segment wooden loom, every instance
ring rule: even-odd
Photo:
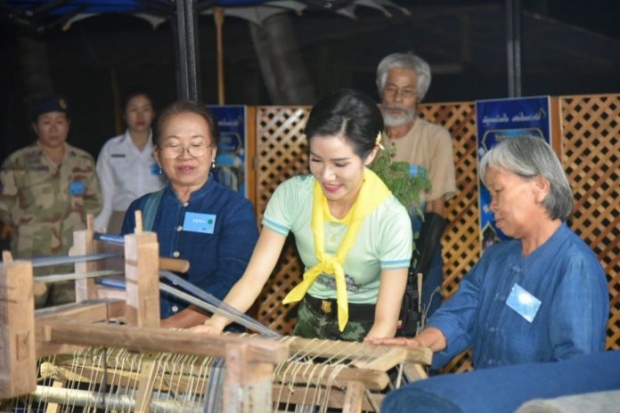
[[[159,328],[158,248],[156,234],[138,230],[125,238],[125,263],[126,293],[124,298],[101,293],[93,278],[76,279],[76,304],[34,311],[32,265],[26,261],[13,261],[7,253],[0,269],[0,399],[18,398],[12,401],[33,411],[73,411],[74,406],[83,406],[83,411],[132,411],[143,412],[204,411],[243,412],[302,411],[305,406],[336,407],[345,412],[378,411],[382,394],[390,383],[387,371],[399,365],[406,365],[408,376],[425,377],[419,364],[430,364],[431,352],[427,349],[386,348],[356,343],[286,337],[277,341],[248,336],[225,335],[216,337]],[[90,254],[105,249],[90,230],[75,232],[73,253],[79,255]],[[99,270],[97,262],[75,263],[77,274]],[[205,410],[205,403],[213,407]]]

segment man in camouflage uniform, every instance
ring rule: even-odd
[[[61,97],[54,97],[32,107],[33,120],[32,127],[38,139],[35,143],[10,155],[3,164],[0,174],[1,185],[0,202],[0,219],[12,227],[11,251],[14,257],[24,259],[35,257],[67,255],[72,244],[73,231],[85,228],[86,214],[97,215],[103,206],[94,161],[91,155],[66,143],[70,125],[66,101]],[[74,281],[45,286],[40,284],[35,286],[35,305],[39,307],[65,303],[75,300]],[[35,275],[65,272],[72,272],[72,268],[56,266],[35,269]]]

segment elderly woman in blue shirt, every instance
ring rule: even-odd
[[[244,272],[258,237],[258,228],[252,204],[240,194],[218,183],[210,172],[216,156],[219,134],[213,115],[205,106],[190,102],[182,101],[173,104],[163,111],[158,121],[154,144],[153,156],[169,180],[168,185],[158,192],[148,194],[134,201],[126,213],[121,232],[125,234],[135,231],[135,210],[142,210],[146,229],[157,232],[161,256],[185,259],[191,264],[188,273],[181,275],[189,282],[222,300]],[[208,317],[205,313],[163,292],[160,301],[162,327],[186,328],[203,323]]]
[[[461,282],[457,293],[432,316],[424,330],[414,338],[373,339],[367,340],[377,344],[429,347],[434,351],[433,368],[441,367],[457,354],[471,346],[475,368],[483,368],[532,362],[544,362],[562,360],[578,355],[604,351],[606,336],[606,326],[609,310],[608,287],[604,271],[594,253],[565,223],[573,204],[571,190],[559,160],[549,145],[539,138],[523,137],[507,139],[490,150],[482,159],[479,170],[480,177],[492,196],[491,208],[498,228],[513,239],[491,246]]]

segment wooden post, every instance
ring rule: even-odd
[[[153,387],[157,374],[159,365],[157,361],[147,361],[142,365],[142,369],[140,373],[139,387],[135,399],[135,407],[134,411],[137,413],[150,413],[150,410],[153,393]]]
[[[257,361],[254,355],[255,349],[247,344],[228,344],[226,348],[226,370],[224,379],[223,402],[223,411],[238,413],[272,413],[272,381],[274,365],[266,362]]]
[[[361,412],[364,396],[365,387],[362,383],[355,381],[351,382],[347,385],[342,412],[345,413],[356,413]]]
[[[404,368],[404,374],[406,375],[408,382],[412,382],[420,380],[427,379],[428,375],[422,365],[413,363],[405,363]]]
[[[562,136],[563,136],[561,116],[561,100],[557,97],[550,97],[550,113],[548,114],[550,119],[550,135],[551,145],[559,159],[562,160],[564,155],[563,153]]]
[[[141,211],[136,211],[136,229],[134,234],[125,235],[125,268],[126,290],[126,321],[128,325],[140,327],[160,327],[160,299],[158,266],[159,256],[159,250],[156,232],[142,232],[142,226]]]
[[[92,229],[89,228],[84,230],[74,231],[73,238],[73,245],[71,249],[71,255],[89,255],[95,253],[94,238],[94,233]],[[96,284],[94,278],[88,278],[84,279],[79,279],[75,281],[76,302],[82,302],[87,300],[94,299],[98,297]],[[95,271],[98,267],[97,263],[93,261],[75,263],[75,273],[85,273]]]
[[[216,7],[214,11],[214,16],[216,28],[216,40],[217,62],[218,99],[218,105],[225,105],[225,92],[224,69],[224,62],[222,33],[224,20],[224,10],[220,7]]]
[[[246,123],[247,131],[245,151],[245,179],[246,195],[253,205],[257,216],[258,225],[260,225],[260,220],[258,220],[257,203],[257,194],[256,179],[259,173],[258,166],[258,160],[256,157],[257,119],[256,112],[256,106],[248,106],[246,109]]]
[[[29,393],[36,389],[36,363],[34,322],[33,272],[31,263],[26,261],[13,262],[10,253],[4,252],[3,257],[3,262],[0,266],[0,398],[10,398]]]

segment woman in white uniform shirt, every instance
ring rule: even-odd
[[[99,155],[97,162],[97,172],[99,177],[103,199],[103,208],[101,212],[95,219],[95,229],[105,229],[109,233],[119,233],[125,212],[131,202],[144,194],[157,191],[165,185],[165,178],[153,157],[153,153],[151,124],[155,115],[151,98],[145,93],[141,91],[129,94],[125,101],[124,118],[127,124],[127,129],[124,134],[112,138],[105,143]]]

